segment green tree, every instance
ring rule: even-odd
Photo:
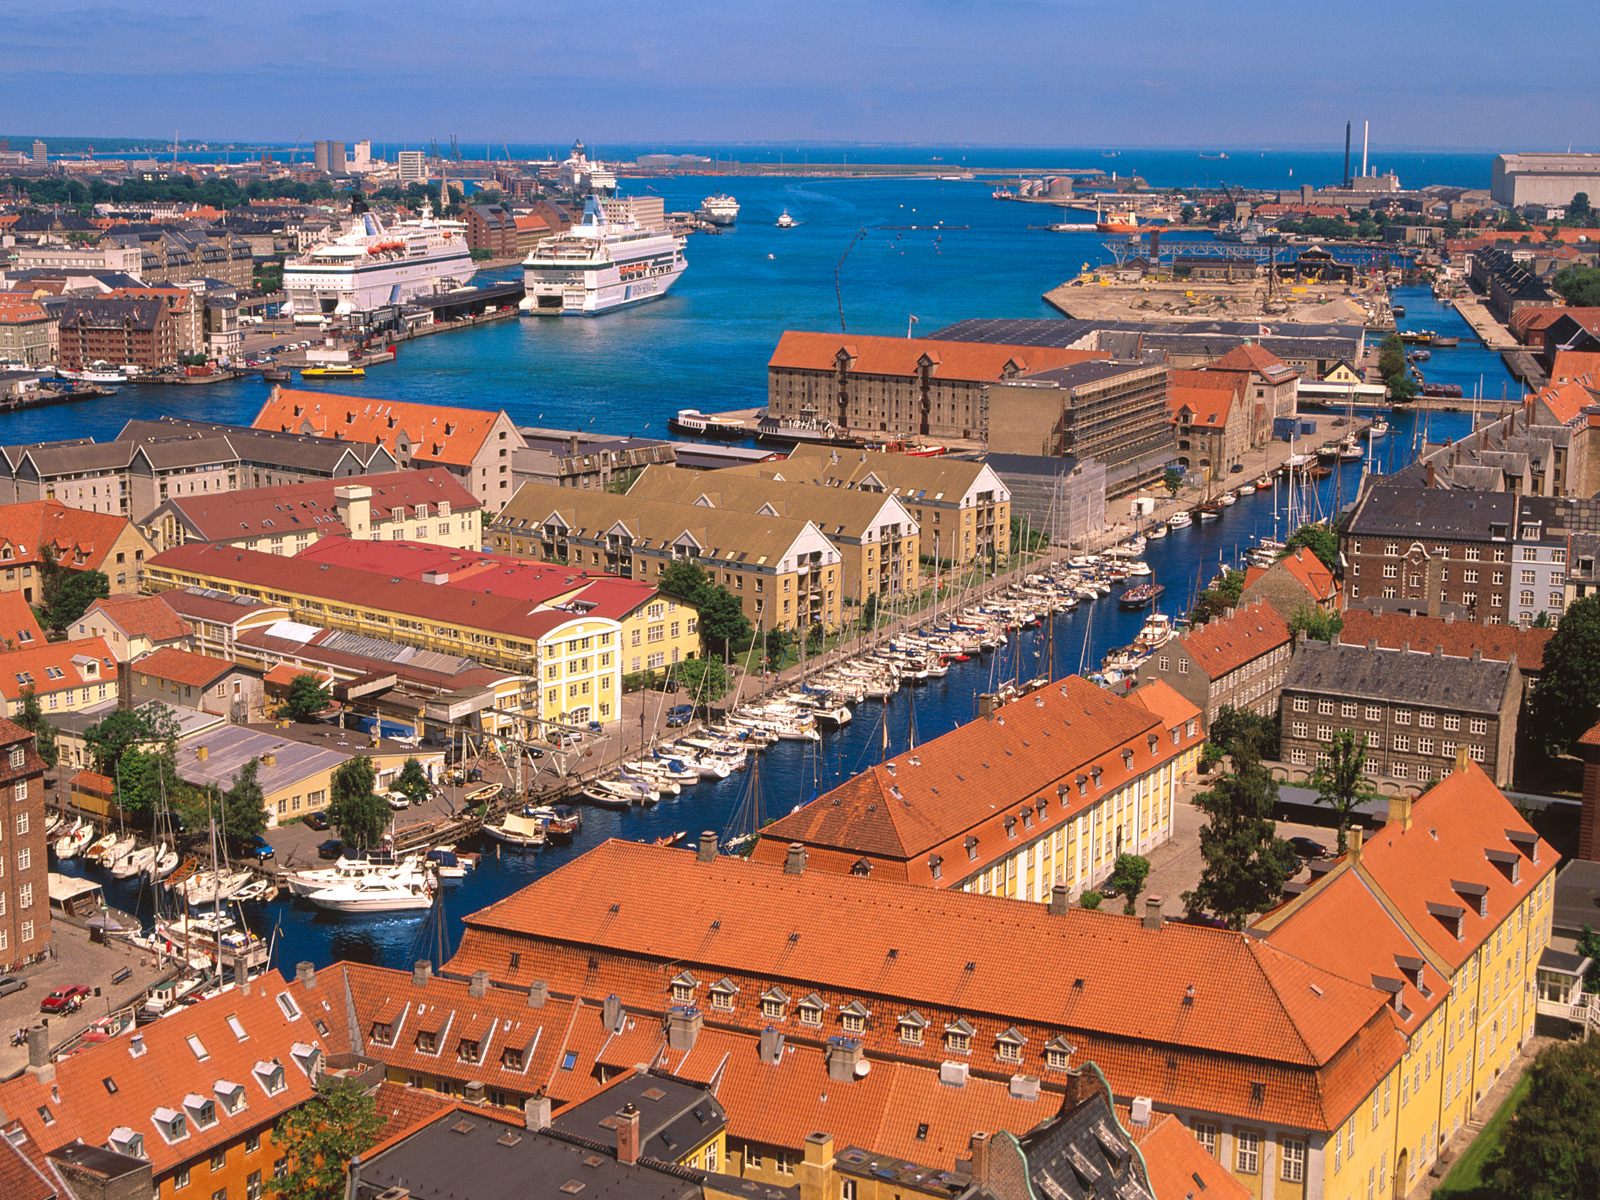
[[[170,753],[176,742],[178,727],[176,719],[170,708],[159,702],[151,702],[135,710],[116,709],[84,731],[84,740],[97,772],[109,776],[115,776],[119,761],[131,747],[160,743]]]
[[[1179,215],[1180,223],[1187,225],[1194,223],[1198,215],[1198,210],[1194,204],[1190,203],[1186,203],[1182,207]]]
[[[877,626],[880,606],[878,593],[874,591],[869,593],[863,605],[861,625],[866,629],[872,629]]]
[[[1579,956],[1590,959],[1591,964],[1584,978],[1584,990],[1587,994],[1600,992],[1600,936],[1591,925],[1585,923],[1576,942],[1575,949]]]
[[[1223,616],[1226,610],[1237,607],[1244,585],[1244,573],[1230,568],[1224,571],[1221,578],[1199,594],[1190,615],[1191,624],[1198,625]]]
[[[1576,192],[1567,208],[1567,217],[1576,224],[1582,224],[1594,217],[1588,192]]]
[[[1197,887],[1182,896],[1189,913],[1210,912],[1236,930],[1242,929],[1250,915],[1264,911],[1280,901],[1283,885],[1299,866],[1292,848],[1277,836],[1271,813],[1278,796],[1278,784],[1247,744],[1233,754],[1232,769],[1219,776],[1211,788],[1195,797],[1195,804],[1208,818],[1199,835],[1203,867]]]
[[[1110,881],[1117,893],[1124,897],[1124,913],[1135,914],[1137,898],[1143,890],[1151,867],[1149,860],[1137,854],[1121,853],[1115,860]]]
[[[1291,554],[1299,548],[1307,549],[1331,570],[1337,567],[1339,550],[1337,534],[1325,523],[1312,523],[1301,526],[1285,543],[1285,551]]]
[[[1326,642],[1333,642],[1343,628],[1342,614],[1336,612],[1330,613],[1310,603],[1296,607],[1286,624],[1293,634],[1305,633],[1308,637]]]
[[[734,649],[742,650],[750,644],[752,627],[738,598],[724,587],[714,582],[699,565],[687,560],[675,560],[663,570],[656,584],[662,592],[690,604],[698,611],[699,629],[703,646],[722,654]]]
[[[120,756],[119,765],[111,774],[115,783],[117,802],[120,808],[137,818],[148,818],[158,810],[162,799],[173,786],[177,778],[173,756],[165,747],[158,745],[153,748],[146,743],[127,748]],[[190,813],[184,817],[185,828],[192,830],[203,826],[203,812],[198,823]]]
[[[1273,718],[1224,704],[1220,709],[1208,732],[1208,741],[1230,755],[1248,752],[1258,758],[1273,759],[1277,757],[1279,748],[1279,727]]]
[[[1381,345],[1379,357],[1379,370],[1387,385],[1390,398],[1399,401],[1406,401],[1415,397],[1417,390],[1416,384],[1410,373],[1405,345],[1398,332],[1389,334]]]
[[[1543,672],[1532,697],[1530,727],[1549,755],[1567,755],[1577,738],[1595,724],[1600,708],[1600,595],[1581,597],[1567,608],[1545,651]]]
[[[1530,1088],[1508,1123],[1502,1148],[1490,1167],[1489,1175],[1497,1194],[1522,1200],[1593,1200],[1600,1195],[1600,1037],[1552,1045],[1539,1054],[1528,1070]]]
[[[48,771],[54,769],[58,762],[59,752],[53,728],[44,717],[34,688],[30,684],[22,689],[20,695],[22,707],[15,719],[17,724],[34,735],[36,747]]]
[[[1183,486],[1184,478],[1183,472],[1175,467],[1167,467],[1163,474],[1162,485],[1171,498],[1175,498]]]
[[[391,817],[386,801],[375,794],[375,773],[371,760],[363,755],[349,760],[336,769],[333,775],[328,817],[331,824],[337,827],[343,840],[362,850],[377,844],[381,839]]]
[[[384,1124],[373,1097],[357,1081],[340,1078],[319,1087],[317,1094],[304,1104],[287,1112],[280,1120],[274,1134],[274,1142],[287,1161],[285,1174],[270,1184],[273,1194],[286,1200],[343,1200],[347,1186],[347,1172],[349,1161],[374,1145]]]
[[[1088,910],[1098,910],[1103,902],[1103,894],[1095,889],[1090,889],[1083,892],[1079,898],[1079,907]]]
[[[91,570],[78,570],[60,567],[47,555],[43,569],[40,616],[41,622],[52,630],[64,630],[81,618],[93,602],[110,594],[109,581],[102,572]]]
[[[1556,273],[1551,280],[1552,287],[1568,304],[1579,307],[1600,307],[1600,267],[1575,265],[1564,268]]]
[[[291,681],[282,705],[282,713],[297,723],[308,723],[317,719],[329,706],[330,694],[314,675],[302,673],[295,676]]]
[[[686,559],[675,559],[663,569],[657,581],[657,586],[660,591],[680,599],[693,602],[711,581],[706,573],[698,564]]]
[[[404,762],[393,787],[406,796],[414,804],[427,800],[432,794],[433,786],[420,762],[415,757],[408,757]]]
[[[695,704],[711,704],[722,698],[730,688],[730,680],[723,662],[717,658],[700,657],[684,661],[677,666],[677,678]]]
[[[778,666],[782,661],[786,652],[792,641],[792,637],[790,631],[783,627],[775,626],[767,631],[764,640],[765,652],[774,667]]]
[[[814,623],[808,627],[806,635],[806,648],[809,655],[818,653],[823,649],[825,642],[825,633],[821,623]]]
[[[221,795],[219,808],[221,831],[230,842],[237,845],[266,831],[268,819],[264,794],[259,782],[259,759],[251,758],[237,774],[228,790]]]
[[[1343,729],[1335,732],[1328,746],[1328,762],[1315,768],[1310,778],[1310,785],[1317,790],[1317,802],[1333,809],[1337,819],[1337,853],[1341,855],[1346,852],[1348,831],[1355,813],[1363,804],[1377,798],[1378,792],[1365,781],[1365,746],[1352,730]]]

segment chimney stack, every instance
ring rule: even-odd
[[[1162,908],[1162,897],[1158,895],[1147,895],[1144,902],[1144,912],[1142,920],[1143,929],[1156,930],[1161,928],[1163,923]]]
[[[234,979],[241,995],[250,995],[252,985],[245,955],[242,951],[234,956],[233,969]]]
[[[759,1034],[758,1057],[762,1062],[773,1064],[780,1062],[782,1055],[785,1038],[783,1034],[768,1024]]]
[[[972,1134],[970,1140],[971,1162],[971,1175],[972,1183],[981,1187],[987,1185],[990,1180],[990,1134],[978,1130]]]
[[[524,1102],[524,1125],[527,1130],[536,1131],[550,1127],[552,1116],[552,1101],[542,1091]]]
[[[1062,915],[1069,911],[1071,906],[1069,888],[1064,884],[1059,883],[1052,886],[1049,901],[1049,912],[1053,915]]]
[[[310,989],[314,987],[316,982],[316,968],[313,962],[303,961],[296,964],[296,981],[302,984],[305,988]]]
[[[430,960],[415,960],[413,970],[413,985],[419,987],[426,987],[431,980],[432,970],[432,964]]]
[[[482,998],[486,996],[489,986],[489,972],[485,970],[477,970],[471,975],[469,985],[469,997],[476,998]]]
[[[834,1138],[828,1132],[817,1131],[808,1134],[805,1139],[799,1173],[798,1186],[800,1200],[826,1200],[839,1193],[839,1185],[832,1182],[835,1167]]]
[[[48,1026],[42,1022],[28,1027],[26,1034],[28,1057],[27,1072],[35,1076],[41,1083],[47,1083],[55,1079],[56,1067],[51,1057]]]
[[[692,1006],[674,1006],[668,1013],[668,1040],[669,1048],[675,1050],[688,1051],[693,1049],[704,1020],[702,1010]]]
[[[362,484],[351,484],[335,488],[336,514],[352,540],[370,540],[373,536],[371,521],[371,512],[373,491],[370,486]]]
[[[863,1066],[863,1049],[860,1039],[841,1036],[829,1037],[826,1052],[828,1079],[840,1082],[854,1081],[858,1075],[858,1069]]]
[[[1361,860],[1363,837],[1364,832],[1361,826],[1355,825],[1349,831],[1347,844],[1349,861],[1353,864],[1359,864]]]
[[[978,696],[978,715],[981,719],[992,720],[996,705],[996,696],[991,693],[983,693]]]
[[[640,1126],[641,1120],[639,1110],[631,1102],[626,1104],[619,1114],[616,1129],[618,1162],[627,1165],[635,1165],[640,1157]]]
[[[622,1006],[619,997],[613,993],[606,996],[602,1005],[602,1018],[604,1028],[609,1032],[615,1032],[621,1024],[622,1012]]]
[[[1413,799],[1407,794],[1399,794],[1390,797],[1388,801],[1388,820],[1392,823],[1398,823],[1402,831],[1409,830],[1412,823],[1412,815]]]
[[[543,1008],[549,999],[549,990],[547,982],[543,980],[536,980],[529,985],[528,998],[528,1007],[533,1008]]]
[[[699,840],[697,848],[697,862],[711,862],[717,857],[718,849],[718,840],[715,832],[707,830],[703,832]]]
[[[796,875],[803,874],[806,866],[807,854],[804,844],[797,842],[791,842],[788,847],[784,868],[785,874]]]

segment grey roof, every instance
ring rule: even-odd
[[[62,317],[63,330],[74,327],[97,328],[121,328],[129,326],[144,329],[154,329],[159,323],[164,311],[161,301],[151,299],[107,298],[72,298],[65,306]]]
[[[1136,371],[1148,370],[1152,364],[1148,362],[1105,360],[1089,360],[1078,363],[1028,374],[1022,377],[1027,381],[1049,382],[1059,386],[1069,388],[1090,384]]]
[[[372,1200],[391,1187],[404,1187],[415,1200],[454,1200],[468,1194],[475,1200],[518,1200],[567,1194],[588,1197],[625,1197],[629,1200],[697,1200],[702,1195],[701,1174],[654,1160],[627,1166],[599,1142],[570,1140],[551,1131],[528,1131],[482,1115],[454,1110],[389,1148],[375,1154],[361,1164],[352,1200]]]
[[[287,739],[276,733],[266,733],[239,726],[231,725],[191,739],[178,753],[178,772],[185,781],[200,786],[215,784],[225,789],[231,786],[238,774],[251,759],[260,759],[269,752],[276,758],[271,766],[261,763],[257,780],[267,795],[337,766],[354,756]],[[203,746],[208,756],[203,760],[197,756]]]
[[[554,1130],[604,1142],[615,1140],[611,1119],[630,1103],[640,1111],[640,1154],[673,1163],[726,1126],[726,1113],[716,1098],[703,1088],[668,1077],[636,1073],[623,1078],[586,1101],[562,1109],[553,1123]]]
[[[1486,714],[1499,713],[1512,679],[1510,663],[1332,643],[1308,639],[1296,644],[1282,690],[1345,698],[1369,699]]]
[[[1419,538],[1489,539],[1491,525],[1504,525],[1508,533],[1514,516],[1515,498],[1511,493],[1444,489],[1402,485],[1380,484],[1369,487],[1352,516],[1348,529],[1354,536],[1389,536]]]
[[[330,476],[348,455],[364,467],[393,463],[392,457],[382,445],[319,436],[200,421],[167,416],[155,420],[131,419],[117,435],[117,442],[138,442],[149,448],[159,445],[169,448],[158,453],[170,456],[215,453],[214,445],[224,445],[238,461],[286,467]],[[185,442],[202,444],[206,449],[181,449]]]
[[[1585,924],[1600,929],[1600,862],[1575,858],[1564,863],[1557,875],[1554,894],[1553,925],[1556,931],[1571,936],[1579,934]]]
[[[1067,318],[976,318],[960,321],[929,336],[941,340],[979,341],[1064,348],[1094,331],[1116,331],[1152,334],[1211,335],[1259,340],[1268,335],[1281,338],[1331,338],[1352,341],[1361,339],[1364,332],[1360,326],[1337,323],[1301,323],[1218,320],[1187,321],[1183,320],[1149,321]]]
[[[1043,477],[1058,478],[1068,476],[1077,468],[1079,460],[1071,455],[1053,456],[1000,453],[990,452],[984,457],[987,464],[1004,479],[1011,477]]]

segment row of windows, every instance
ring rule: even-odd
[[[1256,1175],[1260,1173],[1264,1138],[1258,1130],[1239,1129],[1234,1132],[1234,1169],[1237,1174]],[[1285,1182],[1302,1183],[1305,1179],[1307,1148],[1303,1140],[1283,1137],[1278,1144],[1279,1177]],[[1193,1126],[1193,1134],[1203,1149],[1213,1157],[1218,1157],[1219,1131],[1215,1125],[1197,1121]]]
[[[1340,717],[1352,721],[1360,715],[1367,721],[1378,722],[1384,717],[1381,705],[1363,704],[1353,701],[1336,701],[1324,698],[1317,701],[1317,714],[1323,716],[1334,716],[1336,706]],[[1458,731],[1461,727],[1461,715],[1454,713],[1437,714],[1430,711],[1420,711],[1415,714],[1418,727],[1432,729],[1439,723],[1445,731]],[[1412,724],[1413,714],[1411,709],[1397,708],[1391,714],[1394,724],[1403,726]],[[1296,696],[1291,699],[1291,710],[1296,713],[1309,713],[1311,704],[1310,697]],[[1488,718],[1468,718],[1469,732],[1479,735],[1487,734]]]

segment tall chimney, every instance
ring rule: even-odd
[[[971,1136],[970,1142],[971,1160],[971,1175],[972,1183],[981,1187],[987,1185],[990,1180],[990,1136],[987,1132],[975,1131]]]
[[[992,719],[995,708],[995,696],[991,693],[983,693],[978,696],[978,716],[983,719]]]
[[[1363,127],[1362,167],[1361,174],[1364,179],[1368,174],[1369,121],[1364,120]]]
[[[413,985],[419,987],[426,987],[431,979],[432,969],[432,964],[430,960],[415,960],[413,970]]]
[[[1351,182],[1350,168],[1351,160],[1351,146],[1352,124],[1347,119],[1345,135],[1344,164],[1343,183],[1344,189],[1349,189]]]
[[[1163,923],[1162,908],[1162,897],[1158,895],[1146,895],[1142,923],[1143,928],[1153,930],[1161,929]]]
[[[1350,829],[1347,842],[1349,860],[1353,864],[1359,864],[1361,860],[1363,839],[1364,832],[1361,826],[1357,825]]]
[[[542,1008],[547,1003],[549,996],[549,990],[547,982],[543,980],[536,980],[529,986],[528,999],[528,1005],[532,1008]]]
[[[1388,820],[1392,823],[1398,823],[1402,831],[1409,830],[1412,823],[1412,812],[1413,800],[1408,794],[1399,794],[1390,797],[1388,801]]]
[[[640,1114],[638,1109],[630,1102],[620,1111],[616,1128],[618,1162],[627,1165],[637,1164],[640,1154]]]
[[[26,1034],[28,1057],[27,1071],[43,1083],[52,1081],[55,1077],[56,1067],[51,1057],[48,1026],[42,1022],[28,1027]]]
[[[1054,915],[1062,915],[1070,910],[1070,895],[1068,887],[1064,884],[1059,883],[1052,886],[1050,895],[1048,911]]]
[[[489,984],[489,972],[485,970],[478,970],[471,975],[469,985],[469,997],[476,998],[481,998],[487,995]]]
[[[620,999],[614,992],[606,996],[602,1004],[602,1014],[603,1026],[609,1033],[617,1030],[621,1022],[623,1009]]]
[[[308,989],[315,987],[316,981],[316,968],[314,963],[307,961],[303,961],[296,964],[296,981]]]
[[[828,1200],[839,1193],[839,1184],[831,1183],[836,1161],[834,1151],[834,1139],[831,1134],[821,1131],[815,1131],[805,1136],[798,1180],[799,1200]]]
[[[523,1103],[525,1128],[532,1131],[542,1130],[550,1127],[552,1116],[552,1102],[548,1096],[540,1092]]]
[[[804,845],[798,842],[789,843],[784,868],[784,873],[792,875],[802,875],[806,867],[807,853]]]
[[[697,848],[697,862],[711,862],[717,857],[718,849],[718,841],[716,833],[708,830],[703,832],[699,840]]]

